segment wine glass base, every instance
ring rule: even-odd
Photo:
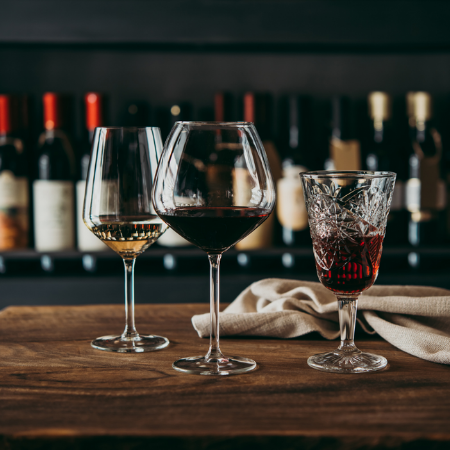
[[[257,366],[256,362],[250,359],[242,357],[237,357],[214,359],[206,360],[204,356],[182,358],[173,363],[172,367],[176,370],[186,373],[200,375],[233,375],[248,372],[254,370]]]
[[[315,369],[327,372],[342,373],[364,373],[378,371],[384,369],[388,363],[387,359],[381,356],[369,353],[359,351],[351,352],[347,352],[336,350],[337,351],[317,354],[308,358],[307,362],[309,366]]]
[[[162,349],[169,345],[169,340],[164,337],[152,335],[140,335],[134,338],[124,338],[121,336],[104,336],[96,339],[91,342],[91,345],[94,349],[113,352],[124,353],[138,353],[155,351]]]

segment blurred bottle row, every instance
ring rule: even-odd
[[[425,246],[450,242],[450,166],[450,149],[434,124],[432,98],[427,92],[410,92],[394,105],[390,95],[383,92],[371,92],[363,104],[342,96],[330,98],[326,103],[326,114],[318,114],[315,99],[297,95],[283,96],[276,104],[270,94],[248,92],[238,99],[229,93],[218,92],[211,101],[211,107],[194,117],[192,104],[182,103],[157,110],[152,121],[147,103],[129,103],[120,126],[159,126],[164,140],[177,120],[254,121],[263,142],[277,189],[277,211],[257,230],[236,246],[241,251],[276,246],[297,247],[310,245],[308,222],[299,172],[324,169],[351,170],[361,169],[394,171],[398,174],[385,241],[389,245]],[[91,92],[84,95],[84,137],[75,140],[73,133],[73,97],[49,92],[42,96],[43,132],[38,137],[31,130],[30,97],[23,95],[0,95],[0,252],[31,247],[42,252],[62,251],[77,248],[83,252],[103,251],[107,247],[85,228],[81,215],[92,138],[96,127],[110,125],[105,119],[106,99],[104,95]],[[206,170],[211,183],[220,183],[221,167],[232,165],[239,171],[231,148],[218,146],[217,157]],[[170,230],[156,244],[164,246],[183,246],[189,244]],[[273,131],[275,122],[278,130],[276,136]],[[277,118],[273,117],[277,105]]]

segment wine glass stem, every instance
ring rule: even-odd
[[[125,327],[124,331],[122,335],[122,339],[130,339],[139,337],[135,327],[134,310],[134,275],[135,259],[133,258],[131,259],[124,259],[125,277]]]
[[[340,327],[341,343],[338,349],[347,352],[358,351],[357,347],[355,346],[354,339],[357,311],[357,305],[358,295],[353,296],[337,296],[339,309],[339,317]]]
[[[210,345],[209,350],[205,357],[208,362],[213,359],[224,358],[224,357],[220,350],[219,341],[219,312],[220,290],[220,280],[219,275],[221,254],[209,254],[208,256],[210,264]]]

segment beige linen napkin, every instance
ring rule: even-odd
[[[294,338],[316,330],[326,339],[334,339],[339,336],[338,307],[335,295],[318,283],[283,279],[266,279],[252,284],[239,295],[220,315],[220,335],[261,336],[284,338]],[[413,286],[374,286],[360,296],[358,304],[358,320],[365,331],[371,334],[377,333],[384,339],[400,349],[415,356],[437,363],[450,364],[450,291],[438,288]],[[200,337],[209,337],[210,325],[209,314],[193,316],[192,323]]]

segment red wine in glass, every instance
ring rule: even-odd
[[[327,372],[344,373],[365,373],[384,369],[388,363],[383,356],[359,351],[354,342],[358,298],[361,293],[371,287],[376,280],[379,269],[384,235],[395,182],[396,174],[391,172],[359,171],[321,171],[300,173],[307,205],[316,266],[319,279],[323,286],[332,291],[337,296],[341,341],[340,346],[334,351],[317,354],[308,358],[307,362],[310,367]]]
[[[210,254],[221,254],[249,234],[265,220],[269,217],[271,211],[260,208],[229,206],[231,207],[181,207],[166,213],[159,214],[161,219],[184,238],[203,250]]]
[[[152,196],[154,209],[158,216],[177,233],[207,253],[210,266],[210,345],[206,354],[181,358],[173,363],[173,369],[186,373],[201,375],[233,375],[253,371],[258,365],[253,359],[240,356],[227,357],[222,353],[219,343],[220,261],[224,252],[251,233],[269,217],[275,205],[275,190],[270,168],[261,140],[253,124],[249,122],[176,122],[167,141],[157,171]]]
[[[335,236],[328,237],[327,239],[314,239],[313,244],[316,255],[316,266],[319,279],[324,286],[337,293],[343,293],[350,294],[359,293],[371,287],[375,281],[378,273],[382,249],[383,236],[379,233],[371,236],[355,236],[351,238],[340,239]]]

